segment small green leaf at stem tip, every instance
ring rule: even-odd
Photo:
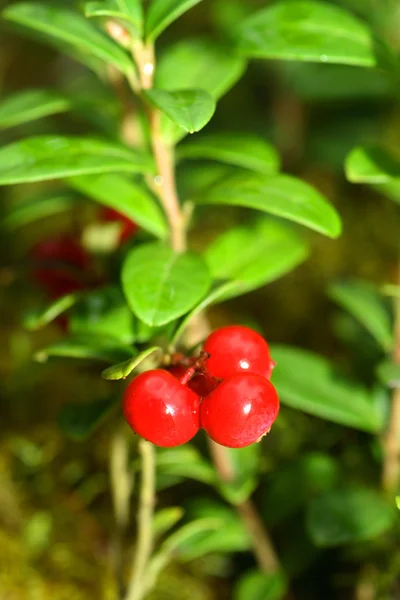
[[[2,14],[3,18],[40,32],[59,47],[60,43],[68,46],[84,57],[88,55],[94,57],[108,64],[112,64],[118,69],[125,73],[130,73],[133,68],[133,63],[128,54],[116,43],[98,29],[82,15],[78,12],[62,6],[58,3],[47,4],[38,2],[20,2],[7,7]]]
[[[374,36],[368,25],[343,8],[323,2],[300,0],[290,0],[277,2],[252,14],[240,23],[234,34],[239,52],[250,58],[259,58],[344,64],[365,67],[372,67],[376,65],[377,59],[374,52]]]
[[[71,308],[78,301],[79,295],[75,294],[69,294],[56,300],[52,303],[44,308],[35,310],[35,311],[27,315],[24,319],[24,324],[26,328],[32,331],[38,330],[53,321],[62,314]]]
[[[147,41],[153,41],[174,21],[191,8],[200,2],[202,0],[152,0],[147,11],[145,26],[145,33]]]
[[[192,133],[196,132],[203,128],[209,122],[215,111],[216,107],[216,103],[213,97],[206,91],[201,89],[169,91],[153,88],[144,94],[149,101],[160,110],[176,124],[183,128],[187,132]]]
[[[162,349],[156,346],[145,350],[137,355],[128,360],[113,366],[109,367],[103,371],[101,375],[104,379],[111,380],[117,380],[124,379],[135,369],[144,361],[153,354],[158,353],[160,354],[160,360],[162,356]]]

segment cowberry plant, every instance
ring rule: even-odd
[[[0,185],[24,189],[22,201],[12,202],[4,221],[6,232],[69,212],[74,229],[36,239],[27,252],[24,271],[45,299],[25,316],[25,327],[35,331],[55,322],[56,340],[35,352],[37,361],[77,359],[97,363],[107,391],[103,399],[64,405],[59,419],[64,435],[81,440],[109,419],[110,478],[115,527],[112,545],[115,598],[137,600],[151,596],[162,573],[175,561],[187,562],[213,555],[222,560],[207,572],[227,578],[226,554],[252,552],[252,558],[241,564],[229,592],[236,600],[322,597],[326,591],[305,594],[297,581],[303,572],[314,578],[319,564],[343,549],[346,594],[358,600],[396,598],[400,573],[399,526],[394,502],[400,491],[400,280],[374,283],[356,280],[329,283],[328,295],[348,312],[335,323],[340,339],[347,342],[355,368],[338,368],[327,359],[302,347],[270,344],[257,330],[256,318],[212,329],[209,318],[215,310],[288,274],[306,260],[322,237],[338,238],[342,222],[332,203],[314,185],[285,171],[295,172],[306,145],[300,132],[292,145],[289,135],[305,126],[302,106],[295,98],[349,101],[358,97],[389,98],[390,108],[397,102],[400,67],[398,47],[399,8],[395,0],[378,2],[291,0],[270,3],[223,0],[210,4],[199,0],[106,0],[79,2],[9,2],[2,13],[4,26],[24,31],[73,60],[59,59],[59,89],[27,88],[1,100],[0,125],[7,137],[0,151]],[[400,167],[395,144],[389,135],[379,140],[385,148],[357,146],[345,160],[348,181],[363,183],[398,203]],[[233,119],[223,120],[224,97],[245,75],[248,64],[263,86],[278,79],[273,117],[284,123],[276,140],[284,156],[284,171],[267,127],[241,111],[239,93]],[[190,478],[198,487],[184,506],[156,505],[158,496]],[[350,144],[332,136],[325,145],[314,141],[319,155],[337,168]],[[203,10],[215,27],[211,37],[186,35],[186,20]],[[77,134],[50,133],[49,118],[60,114]],[[360,453],[347,453],[347,439],[362,447],[369,466],[359,471]],[[129,541],[132,496],[137,519],[133,545]],[[360,377],[356,363],[360,358],[376,376]],[[35,135],[21,138],[24,126]],[[362,344],[374,350],[363,355]]]

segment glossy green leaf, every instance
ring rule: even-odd
[[[145,96],[152,104],[158,108],[177,125],[181,127],[187,132],[192,133],[199,131],[208,123],[215,111],[216,105],[215,101],[209,93],[203,90],[197,89],[192,90],[170,91],[159,89],[151,89],[146,92]]]
[[[162,349],[156,345],[141,352],[135,356],[122,363],[109,367],[102,372],[102,378],[109,380],[116,380],[125,379],[133,370],[142,365],[150,356],[157,363],[159,358],[162,356]]]
[[[158,62],[155,77],[155,87],[170,91],[197,88],[201,83],[201,88],[209,93],[216,99],[224,95],[237,81],[243,74],[246,64],[244,59],[235,55],[232,50],[208,38],[195,38],[184,40],[164,49]],[[176,142],[187,134],[164,115],[162,121],[162,128],[163,136],[167,141]]]
[[[287,582],[283,574],[279,572],[275,573],[264,573],[257,570],[253,570],[245,573],[235,585],[233,596],[233,600],[281,600],[286,596],[287,588]]]
[[[262,506],[262,510],[268,525],[276,526],[294,515],[316,495],[331,489],[336,486],[339,478],[339,468],[337,462],[329,455],[317,452],[312,452],[290,462],[288,466],[282,468],[274,474],[266,487],[266,491]]]
[[[346,158],[346,175],[349,181],[356,183],[363,183],[378,184],[389,183],[394,179],[400,177],[400,160],[382,148],[376,147],[355,147]]]
[[[247,447],[238,449],[226,448],[226,454],[232,469],[232,480],[228,482],[219,482],[218,488],[225,499],[232,504],[241,504],[251,496],[258,484],[258,480],[260,461],[260,454],[261,448],[260,444],[253,444]]]
[[[178,158],[201,159],[215,160],[241,167],[267,175],[276,173],[279,169],[279,156],[274,148],[264,139],[260,136],[246,133],[235,132],[231,133],[225,133],[211,134],[204,136],[198,136],[178,148]]]
[[[154,515],[152,523],[154,537],[158,538],[162,536],[166,533],[178,523],[182,518],[184,514],[184,510],[180,507],[168,507],[163,509],[158,510]]]
[[[37,352],[34,357],[38,362],[45,362],[52,357],[59,357],[99,361],[112,363],[127,360],[134,354],[134,350],[128,346],[123,345],[119,343],[113,338],[108,338],[91,335],[71,335]]]
[[[226,178],[212,187],[196,199],[199,204],[225,205],[235,205],[254,209],[282,217],[301,224],[321,233],[334,238],[340,234],[341,228],[340,218],[334,208],[318,191],[302,180],[286,175],[264,176],[253,174],[242,173]]]
[[[215,471],[209,462],[205,460],[193,446],[187,444],[180,447],[157,450],[157,462],[158,476],[163,477],[166,475],[170,477],[176,477],[180,479],[188,478],[196,480],[209,485],[218,483]]]
[[[13,206],[7,213],[2,221],[2,225],[10,229],[12,229],[29,224],[39,219],[49,217],[74,208],[77,203],[77,198],[68,192],[55,192],[51,194],[40,195],[29,197],[25,200]]]
[[[302,0],[289,0],[276,3],[251,15],[241,23],[235,33],[235,37],[239,51],[247,57],[347,64],[365,67],[376,66],[373,35],[366,24],[341,7],[322,2]]]
[[[44,136],[27,138],[0,148],[0,185],[5,185],[48,180],[77,175],[105,173],[113,171],[144,172],[152,169],[152,161],[148,156],[120,145],[104,140],[91,138],[59,136],[48,135]]]
[[[56,4],[43,4],[36,2],[24,2],[8,6],[3,13],[3,18],[37,31],[56,41],[65,43],[80,53],[87,54],[113,65],[125,73],[132,72],[133,64],[129,56],[124,50],[77,12]]]
[[[191,8],[200,2],[202,0],[151,0],[147,12],[145,24],[145,36],[149,41],[153,41],[174,21]]]
[[[174,320],[187,312],[203,298],[209,289],[211,281],[207,266],[200,257],[190,252],[180,254],[161,244],[147,244],[132,250],[125,259],[122,270],[122,283],[126,298],[133,311],[142,321],[152,326],[162,325]]]
[[[316,545],[324,547],[343,545],[374,539],[387,530],[393,525],[396,516],[393,506],[388,504],[379,494],[372,490],[360,488],[345,488],[329,492],[315,499],[309,506],[307,517],[307,527],[312,539]]]
[[[24,319],[24,324],[26,328],[33,331],[41,328],[53,321],[62,314],[74,306],[77,302],[79,298],[77,294],[69,294],[57,299],[49,305],[43,308],[36,309],[28,314]]]
[[[182,319],[174,333],[171,342],[173,345],[180,339],[191,320],[197,315],[213,304],[223,301],[225,298],[230,297],[237,291],[238,286],[238,282],[234,281],[229,281],[218,285],[212,289],[204,299]]]
[[[362,281],[348,281],[350,282],[332,284],[329,288],[328,292],[330,297],[352,315],[357,321],[363,325],[381,346],[386,351],[390,350],[393,345],[392,325],[390,315],[386,307],[383,299],[377,288],[368,282]]]
[[[379,378],[381,382],[391,388],[395,388],[400,387],[400,365],[393,362],[389,359],[383,361],[378,365],[377,369],[377,373]]]
[[[164,216],[156,200],[141,183],[129,180],[124,176],[116,174],[102,174],[69,178],[66,183],[72,188],[105,205],[118,211],[135,222],[142,228],[156,236],[162,238],[166,237],[168,230]]]
[[[82,296],[79,302],[75,307],[70,316],[69,321],[69,332],[75,335],[91,335],[104,336],[109,338],[113,338],[119,342],[129,345],[135,341],[134,319],[122,293],[116,286],[108,286],[98,289],[96,289]]]
[[[101,423],[115,405],[115,399],[106,398],[98,401],[87,403],[69,403],[64,406],[59,414],[58,421],[60,428],[64,434],[74,440],[79,441],[84,439],[90,435]]]
[[[280,277],[294,268],[307,258],[308,252],[307,244],[294,232],[280,223],[262,218],[248,225],[238,226],[229,230],[216,238],[206,250],[205,257],[213,278],[217,280],[232,280],[236,282],[236,286],[227,289],[219,301],[245,293],[262,286]]]
[[[131,34],[136,37],[140,37],[141,35],[143,24],[143,10],[141,0],[104,0],[100,1],[87,1],[84,5],[84,13],[87,18],[98,17],[115,18],[124,22],[124,26],[128,28]]]
[[[23,91],[15,93],[3,99],[0,103],[0,129],[11,127],[51,115],[66,112],[71,108],[71,101],[66,97],[56,91],[44,89],[28,89]]]
[[[272,379],[278,390],[282,403],[315,416],[343,425],[370,432],[380,432],[383,426],[382,418],[374,404],[372,395],[367,389],[344,377],[342,373],[335,370],[328,360],[310,352],[287,346],[274,346],[271,352],[277,365],[273,372]]]

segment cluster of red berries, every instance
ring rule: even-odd
[[[207,339],[199,358],[183,359],[165,369],[149,370],[137,376],[126,388],[123,399],[123,412],[130,427],[139,435],[158,446],[169,447],[181,445],[193,438],[200,428],[204,429],[214,441],[224,446],[235,448],[245,447],[257,441],[269,431],[279,412],[279,400],[276,390],[269,380],[274,364],[270,356],[268,344],[257,332],[242,326],[227,326],[214,331]]]

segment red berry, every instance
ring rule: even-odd
[[[203,399],[200,407],[201,425],[215,442],[227,447],[238,448],[247,446],[255,442],[263,435],[268,432],[279,411],[279,399],[276,391],[272,383],[260,375],[252,373],[241,373],[233,375],[222,382],[207,396]]]
[[[199,416],[199,396],[183,385],[170,373],[164,370],[158,369],[144,372],[138,376],[129,384],[124,393],[123,402],[123,410],[125,418],[132,429],[139,435],[158,446],[167,447],[177,446],[185,443],[192,439],[199,429],[200,425]]]
[[[109,207],[105,207],[101,213],[101,219],[105,221],[117,222],[121,223],[120,243],[121,244],[131,238],[136,232],[138,228],[137,224],[124,215],[118,211]]]
[[[210,373],[215,377],[223,379],[237,373],[249,372],[256,373],[264,377],[269,378],[275,363],[271,359],[268,345],[262,336],[252,329],[239,325],[237,326],[228,326],[220,328],[210,334],[204,345],[204,351],[210,354],[210,358],[207,361],[207,367]]]

